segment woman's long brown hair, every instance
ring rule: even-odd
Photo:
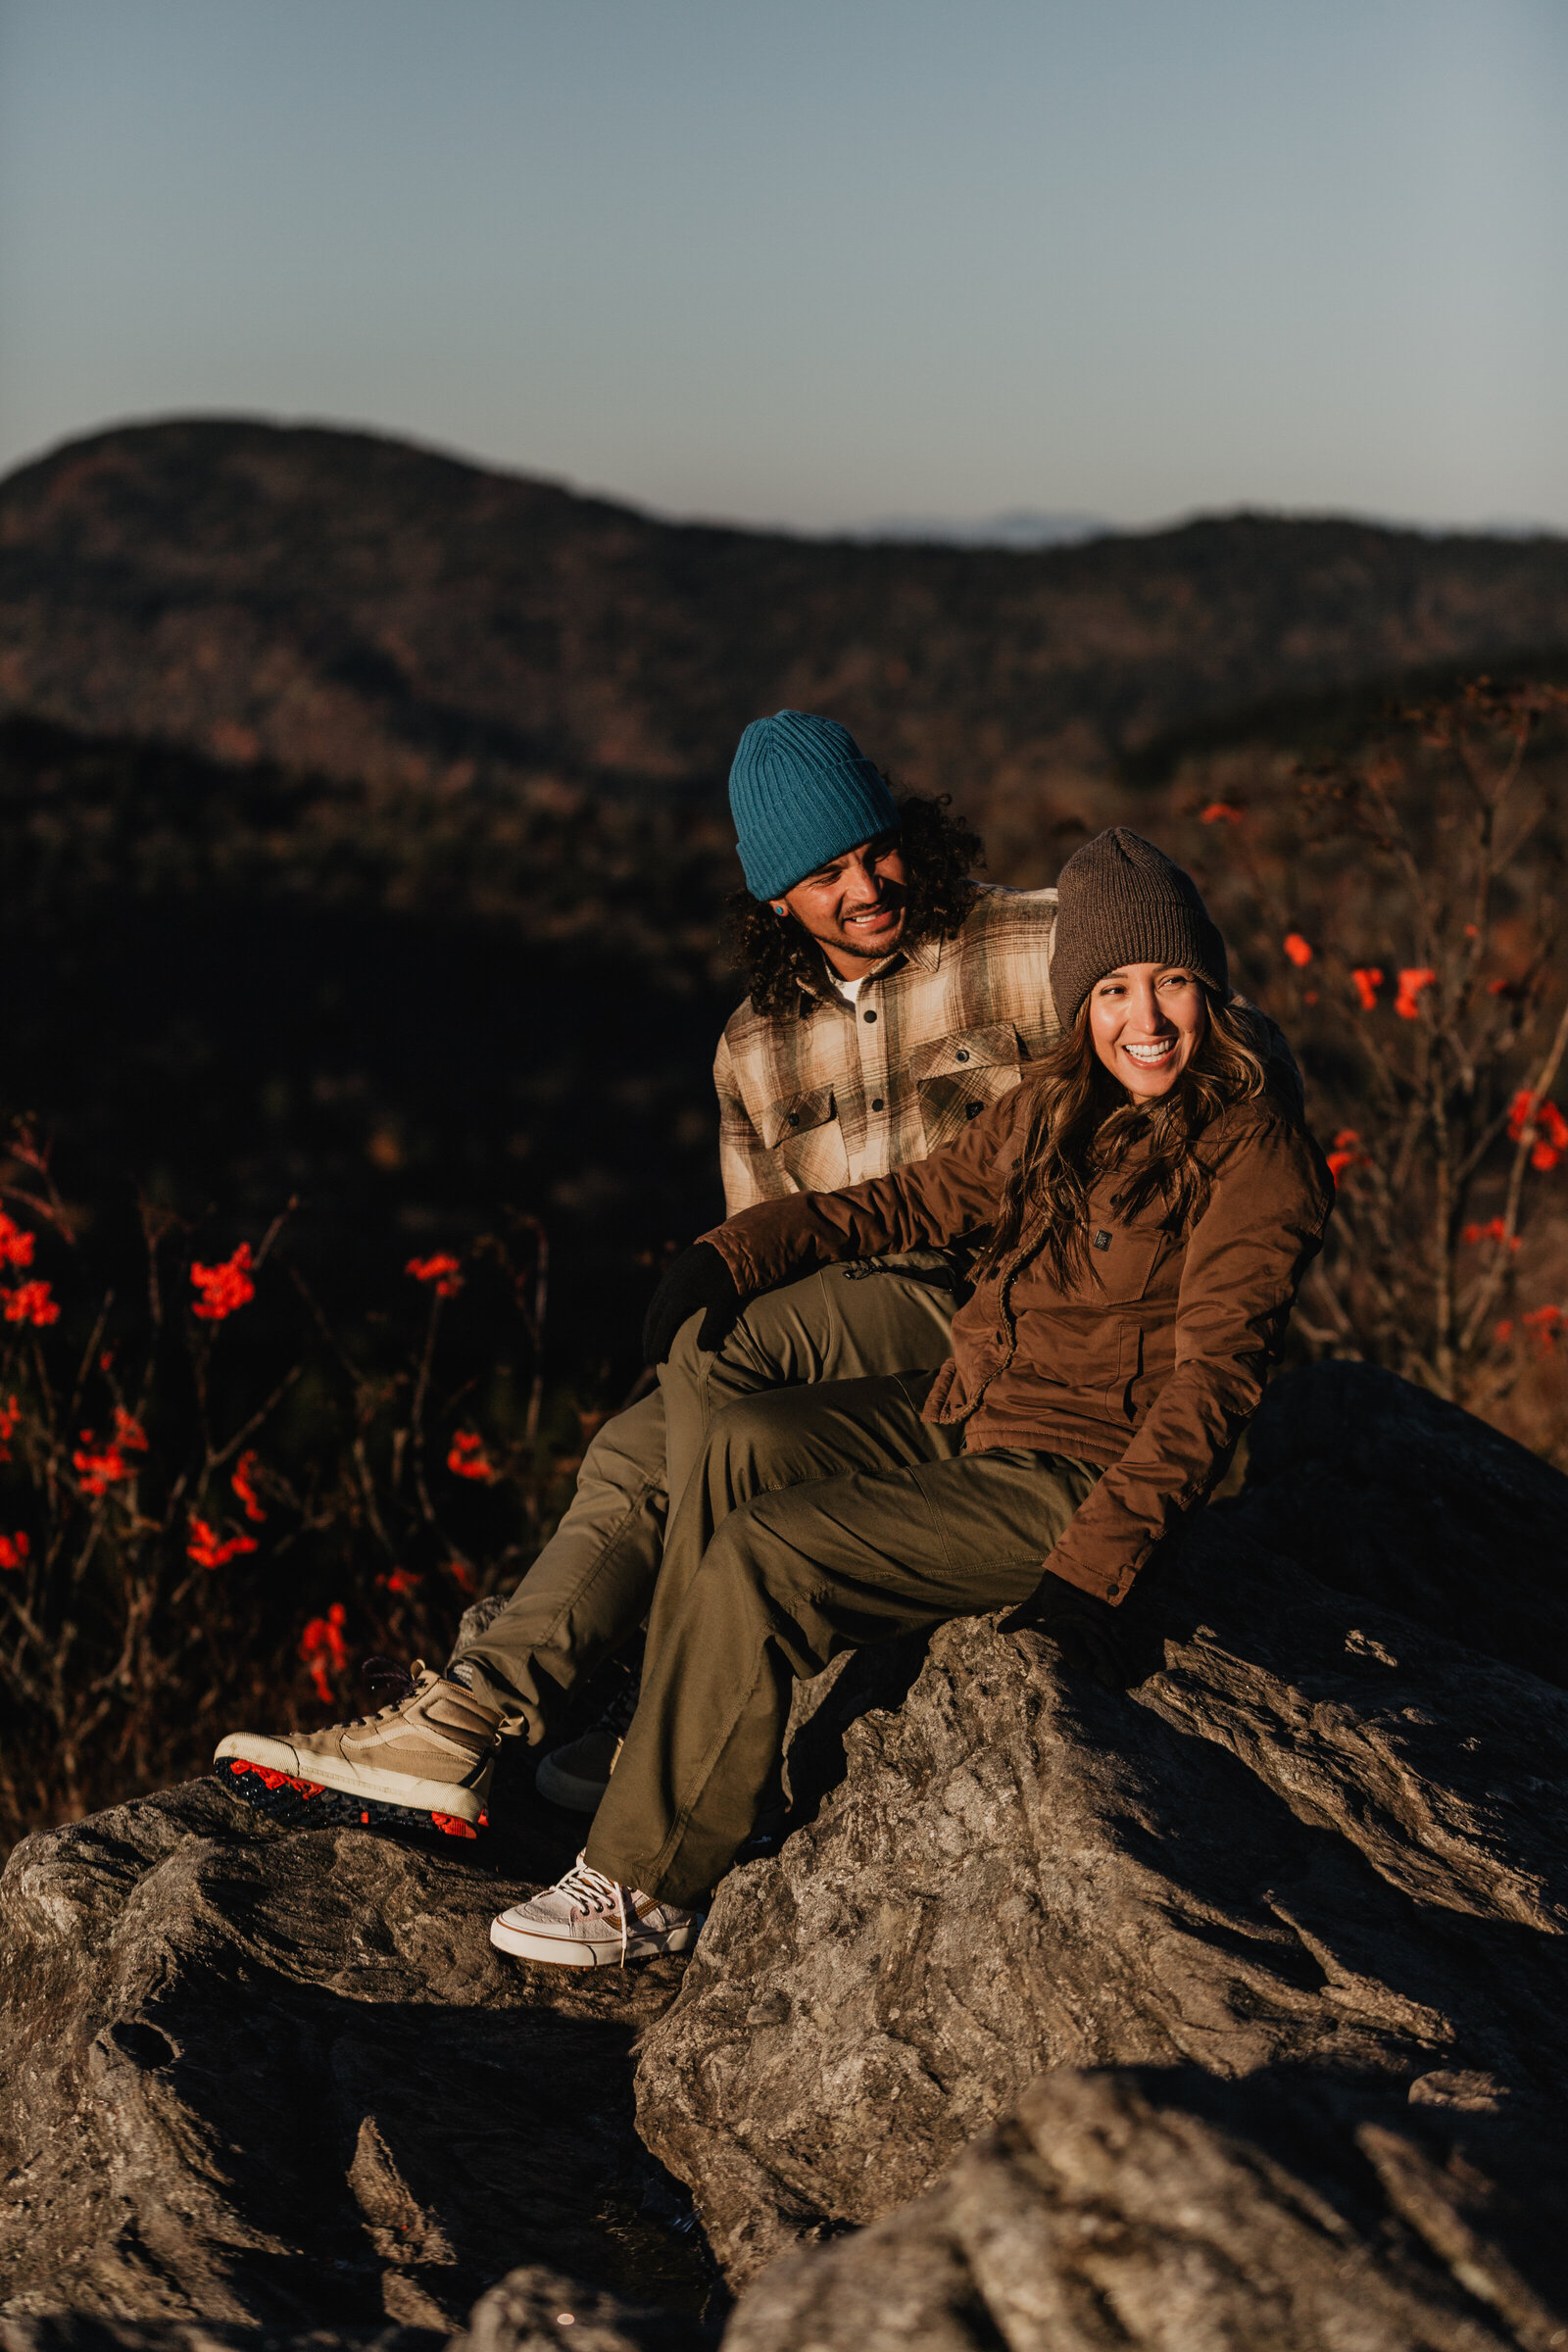
[[[1196,1147],[1203,1132],[1230,1104],[1261,1094],[1266,1086],[1267,1038],[1259,1017],[1202,985],[1206,1010],[1204,1035],[1177,1085],[1152,1104],[1130,1100],[1097,1056],[1090,1031],[1091,1004],[1087,998],[1073,1024],[1041,1058],[1029,1082],[1034,1100],[996,1225],[979,1271],[990,1271],[1009,1253],[1043,1213],[1046,1222],[1041,1246],[1062,1287],[1071,1285],[1086,1256],[1090,1189],[1144,1136],[1149,1145],[1115,1202],[1120,1213],[1135,1216],[1156,1197],[1164,1199],[1166,1230],[1177,1231],[1206,1203],[1209,1177]]]

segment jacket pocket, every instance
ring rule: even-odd
[[[769,1105],[761,1122],[762,1142],[776,1156],[793,1189],[804,1191],[839,1190],[850,1182],[848,1152],[839,1120],[833,1088],[824,1086]]]
[[[1022,1051],[1016,1029],[1009,1023],[958,1032],[916,1049],[909,1057],[909,1070],[915,1086],[926,1152],[933,1152],[962,1132],[970,1119],[1006,1094],[1018,1083]]]
[[[1088,1259],[1099,1286],[1101,1299],[1107,1305],[1133,1303],[1143,1298],[1169,1239],[1162,1230],[1140,1227],[1091,1226]]]

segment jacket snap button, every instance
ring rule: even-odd
[[[965,1104],[965,1116],[971,1118],[979,1114],[983,1107],[979,1102],[972,1102]]]
[[[961,1063],[966,1062],[969,1058],[969,1054],[968,1050],[959,1048],[956,1052],[956,1059]]]
[[[864,1021],[868,1023],[875,1023],[877,1016],[875,1010],[868,1009],[863,1014]]]

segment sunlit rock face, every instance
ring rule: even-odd
[[[726,2352],[886,2352],[918,2345],[920,2352],[1102,2352],[1134,2345],[1163,2352],[1312,2352],[1338,2344],[1368,2352],[1495,2352],[1560,2340],[1561,2266],[1540,2239],[1540,2221],[1561,2225],[1560,2198],[1525,2179],[1521,2142],[1480,2118],[1396,2104],[1321,2077],[1270,2074],[1229,2083],[1186,2069],[1044,2075],[1008,2117],[969,2145],[932,2190],[851,2238],[775,2262],[741,2302],[725,2339]]]

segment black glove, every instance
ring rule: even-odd
[[[1091,1675],[1104,1690],[1121,1690],[1146,1678],[1163,1659],[1151,1654],[1145,1623],[1128,1613],[1078,1590],[1048,1570],[1035,1593],[1001,1622],[1001,1631],[1037,1630],[1055,1642],[1069,1670]]]
[[[647,1311],[643,1331],[644,1360],[652,1366],[665,1361],[677,1333],[693,1314],[706,1310],[697,1345],[707,1351],[719,1348],[745,1304],[724,1257],[710,1244],[698,1242],[680,1252],[665,1270]]]

